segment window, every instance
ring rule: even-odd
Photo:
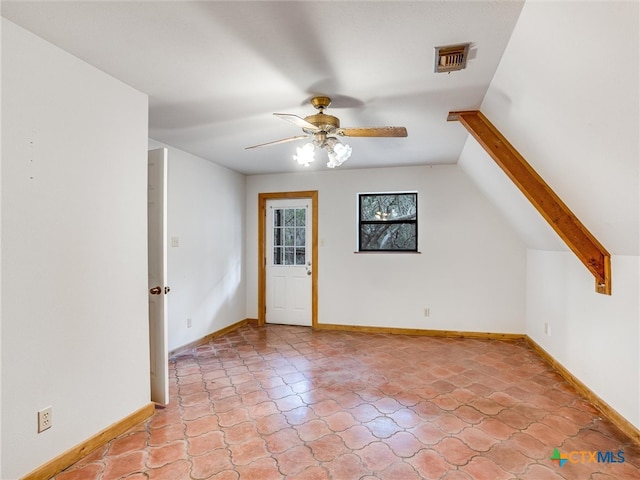
[[[306,257],[306,240],[305,236],[306,232],[306,208],[275,208],[273,214],[273,265],[304,265]]]
[[[358,251],[364,252],[368,251],[401,252],[417,252],[417,193],[368,193],[359,195],[359,239]]]

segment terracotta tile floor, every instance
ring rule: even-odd
[[[56,476],[54,480],[143,479],[305,480],[522,479],[640,479],[640,450],[584,400],[525,343],[342,332],[313,331],[309,328],[272,325],[262,328],[249,325],[171,360],[171,404],[149,419]],[[571,459],[560,468],[558,461],[550,459],[555,450]],[[625,461],[597,463],[597,450],[604,459]]]

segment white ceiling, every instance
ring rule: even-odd
[[[303,170],[291,158],[302,141],[249,150],[244,147],[301,134],[300,128],[274,117],[272,112],[293,113],[303,117],[316,112],[307,100],[316,93],[334,98],[328,112],[339,117],[344,127],[406,126],[408,138],[345,138],[353,148],[352,158],[340,168],[354,168],[456,163],[468,134],[458,122],[446,122],[447,111],[479,108],[520,13],[524,1],[378,1],[374,2],[300,1],[273,2],[97,1],[3,1],[1,15],[150,96],[149,137],[246,174],[289,172]],[[472,56],[465,70],[448,74],[433,73],[434,47],[463,42],[473,42]],[[310,169],[326,169],[325,161],[317,161]]]

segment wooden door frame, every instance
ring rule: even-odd
[[[311,191],[283,192],[259,193],[258,198],[258,325],[263,326],[266,322],[266,208],[267,200],[302,199],[309,199],[312,203],[311,214],[312,236],[311,240],[312,252],[312,260],[311,275],[312,279],[311,304],[312,328],[317,328],[317,307],[318,303],[317,299],[318,295],[317,283],[318,275],[318,190]]]

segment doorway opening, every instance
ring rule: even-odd
[[[294,303],[287,300],[287,296],[310,295],[309,306],[310,324],[313,329],[317,326],[317,317],[318,293],[317,284],[318,274],[317,253],[318,241],[318,191],[299,191],[295,192],[259,193],[258,219],[258,324],[262,326],[269,321],[268,315],[274,315],[267,310],[274,305],[274,295],[280,295],[275,303],[286,305]],[[269,277],[272,271],[270,267],[281,260],[274,261],[275,252],[282,252],[277,239],[274,247],[273,207],[280,209],[277,201],[287,201],[282,205],[290,205],[294,211],[300,212],[304,205],[308,205],[308,215],[304,221],[305,225],[309,224],[310,236],[305,243],[304,261],[300,261],[301,249],[296,260],[295,249],[293,251],[293,269],[297,262],[303,274],[293,279],[292,287],[288,287],[284,284],[285,280],[281,278],[275,280]],[[303,284],[304,274],[310,278],[310,284],[301,291],[299,286]],[[299,209],[293,204],[297,202],[288,203],[292,200],[302,200]],[[272,281],[278,282],[283,287],[273,289]],[[300,238],[300,226],[302,222],[298,220],[297,231]],[[293,229],[295,247],[296,224]],[[297,304],[306,304],[306,301],[301,301]]]

